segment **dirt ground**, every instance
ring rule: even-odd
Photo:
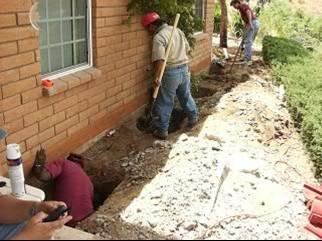
[[[295,6],[300,9],[304,11],[304,12],[310,16],[320,17],[322,13],[322,0],[298,0],[294,1]]]
[[[185,128],[171,135],[167,141],[155,141],[150,134],[142,133],[135,128],[136,119],[132,119],[116,130],[107,132],[106,136],[83,154],[89,159],[86,169],[93,178],[95,186],[107,195],[113,192],[95,214],[80,224],[79,228],[107,239],[316,239],[303,229],[307,222],[308,211],[304,205],[303,186],[305,182],[315,183],[313,171],[299,135],[287,110],[285,102],[284,89],[273,85],[268,70],[258,57],[251,68],[237,65],[232,74],[205,76],[200,84],[203,91],[196,100],[200,110],[200,123],[193,131],[187,132]]]

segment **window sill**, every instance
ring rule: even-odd
[[[53,80],[54,84],[54,86],[49,88],[43,88],[43,96],[47,96],[48,97],[56,95],[64,92],[69,90],[87,83],[91,81],[95,80],[101,76],[101,71],[95,68],[91,67],[90,68],[73,73],[57,79]]]
[[[203,40],[209,38],[209,34],[204,32],[198,32],[194,34],[194,37],[196,40],[197,41]]]

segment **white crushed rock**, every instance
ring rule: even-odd
[[[122,238],[127,237],[145,239],[151,234],[168,239],[317,239],[303,230],[307,222],[308,211],[304,204],[303,187],[304,182],[315,182],[312,168],[299,135],[293,125],[285,104],[283,88],[277,87],[259,78],[254,77],[250,80],[240,85],[222,97],[214,113],[207,118],[198,136],[189,136],[183,133],[177,140],[165,141],[157,141],[143,152],[134,153],[120,161],[131,175],[130,180],[100,210],[95,217],[96,231],[106,238]],[[126,206],[111,212],[118,221],[112,221],[108,210],[121,199],[125,199],[130,192],[130,188],[142,183],[146,183],[137,195],[131,195]],[[151,175],[151,171],[154,167],[150,165],[147,156],[159,158],[161,153],[170,153],[165,157],[166,164],[162,168],[155,170],[157,175]],[[110,233],[110,225],[116,222],[117,236]],[[148,184],[144,180],[150,174]]]
[[[212,239],[268,239],[272,238],[287,239],[305,239],[309,237],[303,230],[307,218],[308,212],[303,202],[302,188],[305,180],[292,172],[288,183],[274,167],[279,158],[293,166],[306,175],[304,179],[314,181],[312,172],[298,135],[292,129],[293,133],[285,139],[281,138],[283,148],[272,145],[265,145],[270,138],[274,137],[276,120],[292,122],[282,100],[281,88],[276,88],[262,81],[252,80],[241,85],[222,98],[217,108],[217,112],[207,119],[198,137],[189,137],[183,134],[173,146],[166,165],[160,173],[148,184],[144,188],[140,194],[122,213],[121,218],[126,222],[148,228],[166,238],[185,239],[207,238]],[[220,191],[216,205],[213,210],[214,203],[220,182],[223,166],[227,166],[230,171]],[[284,146],[299,147],[299,150],[289,150],[290,157],[283,157]],[[216,228],[210,228],[225,218],[229,218]],[[282,135],[287,135],[293,127],[289,126]],[[292,155],[300,155],[300,160]]]

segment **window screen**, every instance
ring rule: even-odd
[[[61,72],[83,65],[87,65],[89,62],[88,49],[88,13],[87,9],[88,5],[88,0],[39,0],[40,30],[40,43],[41,65],[41,71],[42,75],[52,74]]]

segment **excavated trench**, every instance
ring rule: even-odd
[[[110,163],[102,163],[102,167],[99,167],[93,158],[89,158],[88,162],[87,162],[85,167],[86,171],[91,178],[94,185],[95,192],[95,196],[94,205],[96,211],[106,201],[113,192],[127,177],[126,173],[123,167],[116,161]],[[169,132],[172,133],[179,131],[182,127],[183,122],[186,118],[186,116],[182,110],[178,108],[174,108],[170,122]],[[108,151],[113,148],[113,143],[108,143],[110,139],[106,136],[95,145],[99,148],[98,154],[103,151]],[[210,88],[203,87],[199,89],[198,94],[194,96],[197,99],[207,97],[214,95],[216,91]],[[90,150],[85,153],[86,157],[89,152],[93,152],[93,150]],[[146,125],[139,122],[137,125]],[[138,126],[142,129],[144,129],[144,126]]]
[[[119,197],[119,195],[127,195],[122,191],[127,188],[129,184],[140,187],[144,183],[132,183],[133,173],[129,172],[130,166],[124,166],[124,159],[137,155],[151,146],[154,141],[153,137],[145,132],[146,123],[140,123],[137,119],[133,119],[124,125],[111,135],[108,133],[93,146],[82,154],[89,160],[85,167],[86,171],[90,176],[95,187],[96,195],[95,203],[96,211],[102,206],[101,212],[105,208],[104,203],[109,203],[115,199],[121,198],[122,199],[127,197]],[[224,75],[215,80],[206,76],[200,83],[198,90],[193,96],[195,99],[200,111],[200,115],[201,123],[212,112],[217,103],[223,95],[230,91],[237,85],[248,80],[250,76],[246,73],[240,73],[237,75]],[[171,118],[169,132],[175,136],[178,135],[187,121],[184,112],[179,108],[175,108]],[[90,217],[78,226],[85,231],[92,232],[95,230],[95,223],[93,223],[93,219]],[[134,195],[129,192],[129,196]],[[92,216],[93,218],[96,214],[95,212]],[[96,212],[99,216],[100,211]],[[115,195],[119,198],[114,198]]]
[[[85,165],[85,171],[90,177],[93,183],[95,191],[95,198],[94,202],[95,210],[98,210],[121,184],[128,179],[128,174],[118,161],[134,151],[130,147],[136,143],[129,143],[129,141],[123,141],[127,139],[126,135],[122,138],[122,133],[118,133],[118,136],[109,136],[108,134],[96,143],[83,154],[86,157],[87,161]],[[181,129],[186,118],[186,116],[180,108],[174,108],[170,122],[169,132],[173,133],[177,132]],[[212,96],[216,93],[215,89],[204,87],[200,87],[195,97],[198,104],[198,99]],[[138,119],[136,124],[136,128],[142,130],[147,126]],[[123,144],[125,148],[121,148]]]

